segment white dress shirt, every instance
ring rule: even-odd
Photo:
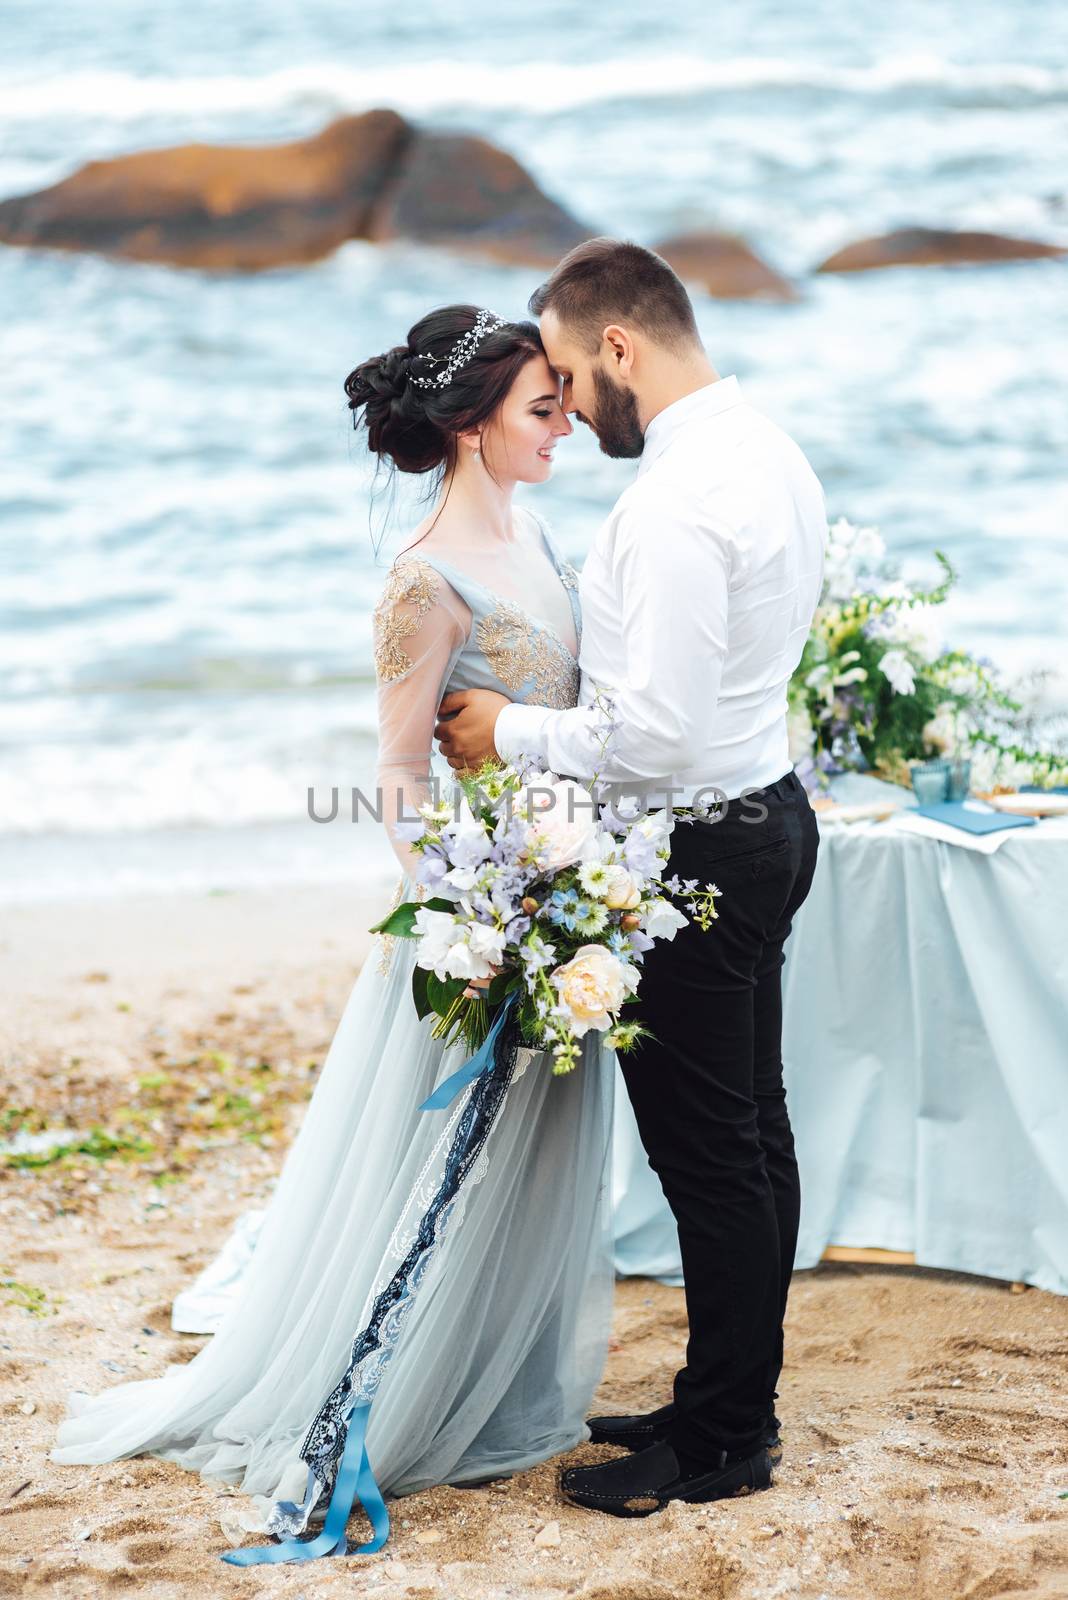
[[[799,447],[784,431],[745,401],[733,375],[707,385],[666,407],[649,423],[638,474],[599,531],[581,574],[580,705],[563,711],[515,703],[500,710],[494,743],[505,761],[524,753],[555,773],[608,782],[615,797],[638,796],[649,809],[714,801],[716,790],[730,799],[779,779],[790,770],[786,715],[788,682],[802,655],[821,588],[827,517],[821,485]],[[605,746],[603,704],[608,696],[617,727]]]

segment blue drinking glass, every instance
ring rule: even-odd
[[[949,768],[947,790],[947,798],[952,801],[960,801],[966,798],[970,790],[971,772],[971,760],[966,758],[959,758],[951,761]]]
[[[940,759],[936,761],[912,764],[911,769],[912,787],[921,806],[939,803],[947,799],[949,780],[949,763]]]

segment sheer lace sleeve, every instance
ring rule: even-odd
[[[428,797],[434,725],[439,702],[457,656],[471,629],[471,614],[465,603],[434,567],[412,555],[396,561],[373,614],[374,653],[378,694],[379,749],[376,782],[382,800],[383,818],[395,853],[406,873],[410,868],[413,854],[408,845],[396,837],[395,826],[402,814],[411,819],[415,807]]]

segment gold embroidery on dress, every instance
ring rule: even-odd
[[[579,686],[579,668],[577,662],[562,640],[547,628],[540,628],[514,603],[500,599],[492,613],[482,618],[477,627],[477,643],[499,680],[517,695],[539,705],[563,709],[573,707],[577,702]]]
[[[394,565],[373,614],[374,656],[377,676],[386,682],[401,677],[412,668],[413,662],[402,646],[402,642],[417,632],[421,620],[432,608],[435,602],[438,576],[435,569],[417,558],[410,558]],[[411,610],[400,610],[401,606],[414,608],[414,615]]]
[[[377,970],[380,975],[388,977],[397,935],[381,933],[375,936],[380,940],[380,955]],[[402,902],[405,877],[401,876],[397,883],[388,909],[384,916],[390,916]],[[413,898],[419,902],[425,897],[425,887],[418,883],[413,889]]]

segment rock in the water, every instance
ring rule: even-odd
[[[194,145],[144,152],[90,163],[49,189],[0,202],[0,240],[15,245],[94,251],[141,260],[217,270],[249,271],[318,260],[351,238],[406,238],[471,249],[510,261],[549,264],[590,232],[546,195],[513,157],[478,138],[420,132],[392,110],[378,110],[334,121],[316,137],[275,146],[237,147]]]
[[[684,280],[700,284],[711,296],[718,298],[763,298],[784,301],[796,300],[797,294],[790,282],[760,259],[741,238],[710,231],[698,231],[669,238],[653,247]]]
[[[372,208],[415,132],[396,112],[382,110],[337,120],[313,138],[277,146],[223,147],[196,144],[91,162],[52,188],[0,203],[0,239],[15,244],[91,250],[138,259],[222,270],[250,270],[320,259],[348,239],[365,233]]]
[[[942,230],[914,226],[857,242],[835,253],[817,268],[818,272],[847,272],[871,270],[898,265],[919,265],[974,264],[1055,257],[1066,254],[1065,248],[1047,243],[982,232]]]
[[[515,158],[480,138],[458,134],[419,133],[410,147],[397,177],[374,211],[368,236],[380,240],[402,238],[470,250],[509,262],[552,265],[574,245],[591,236],[591,231],[542,191]]]

